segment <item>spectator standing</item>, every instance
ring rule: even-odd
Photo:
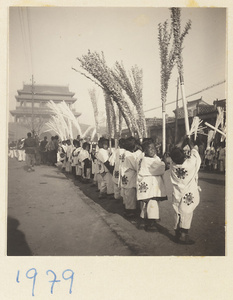
[[[54,152],[55,148],[54,141],[54,136],[52,136],[50,141],[47,143],[46,147],[48,154],[48,165],[53,165],[54,163]]]
[[[40,143],[39,136],[37,135],[35,135],[36,144],[35,153],[35,157],[36,163],[34,164],[39,165],[41,164],[40,146]]]
[[[30,131],[28,134],[27,132],[27,137],[24,142],[24,147],[26,156],[26,160],[27,170],[28,172],[35,171],[34,167],[35,163],[35,156],[36,140],[32,137]]]
[[[221,172],[225,172],[225,157],[226,153],[225,146],[225,142],[222,142],[221,145],[221,147],[219,151],[219,158],[218,156],[219,164],[219,171]]]
[[[47,164],[47,151],[46,146],[48,142],[47,140],[47,136],[45,136],[43,141],[41,141],[39,149],[41,157],[41,163],[43,164]]]

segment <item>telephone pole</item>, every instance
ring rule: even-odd
[[[34,93],[35,95],[34,90],[34,82],[35,84],[34,80],[34,76],[32,74],[32,84],[31,88],[32,98],[32,110],[31,123],[32,133],[33,137],[35,135],[34,120]]]

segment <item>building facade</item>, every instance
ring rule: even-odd
[[[189,119],[189,126],[191,127],[193,117],[198,116],[203,122],[203,127],[205,121],[214,126],[215,126],[216,119],[218,112],[217,107],[223,107],[226,111],[226,99],[213,101],[213,106],[207,103],[200,98],[196,100],[187,102],[188,115]],[[175,144],[175,140],[178,141],[185,135],[185,127],[184,112],[183,106],[173,111],[175,116],[173,117],[166,116],[166,145],[169,146],[169,144]],[[157,143],[161,143],[162,139],[162,118],[158,118],[146,118],[147,130],[148,137],[153,138]],[[129,137],[129,131],[125,128],[122,132],[122,137]],[[200,140],[201,140],[206,144],[207,139],[207,135],[199,135]],[[207,128],[203,131],[207,134],[210,128]],[[216,133],[216,139],[220,139],[220,135]],[[177,130],[176,127],[176,121],[177,123]],[[175,119],[177,114],[177,120]]]
[[[18,95],[15,96],[17,103],[16,109],[9,112],[15,117],[15,122],[22,122],[26,118],[31,118],[33,114],[35,118],[40,117],[48,120],[51,115],[51,111],[46,105],[50,99],[56,104],[65,101],[70,108],[73,112],[76,117],[80,116],[80,113],[76,112],[75,113],[74,104],[78,99],[74,98],[74,93],[69,91],[69,86],[41,85],[33,85],[24,84],[23,89],[17,91]]]
[[[74,104],[77,99],[73,97],[75,94],[69,90],[69,86],[43,85],[34,85],[24,84],[22,89],[17,90],[17,94],[15,97],[17,102],[16,109],[9,111],[14,118],[14,123],[16,123],[20,126],[29,129],[33,130],[39,134],[43,131],[43,127],[45,123],[49,120],[53,112],[47,107],[47,103],[51,100],[56,104],[60,103],[63,101],[66,103],[76,117],[80,117],[81,113],[75,111]],[[14,135],[12,132],[9,134]]]

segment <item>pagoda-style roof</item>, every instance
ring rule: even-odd
[[[34,102],[33,114],[43,117],[47,118],[49,116],[53,115],[53,112],[48,108],[46,104],[51,100],[56,104],[60,103],[64,101],[71,109],[71,110],[76,118],[82,114],[78,112],[71,108],[73,104],[77,99],[72,97],[76,94],[69,91],[69,86],[47,85],[43,85],[35,84],[33,87],[33,95],[32,92],[32,85],[28,84],[24,84],[23,89],[17,90],[18,94],[15,97],[20,104],[15,110],[11,110],[10,113],[17,118],[25,117],[31,115],[32,115],[32,106]]]
[[[189,101],[187,101],[187,106],[188,108],[193,106],[200,105],[204,105],[208,106],[209,104],[203,100],[201,99],[203,98],[200,98],[195,100]]]
[[[16,110],[12,110],[9,112],[13,115],[12,116],[22,117],[23,116],[31,116],[32,114],[32,107],[17,107]],[[34,107],[33,110],[33,114],[36,115],[44,117],[46,116],[50,116],[54,114],[50,109],[46,107],[42,108]],[[73,109],[71,109],[75,117],[78,117],[82,114],[78,112],[77,112]]]
[[[65,95],[74,96],[75,93],[69,91],[69,87],[67,86],[49,85],[44,85],[34,84],[33,88],[35,94],[55,95]],[[28,84],[24,84],[23,89],[17,90],[17,91],[19,95],[24,94],[31,94],[32,92],[32,85]]]
[[[33,100],[36,101],[47,101],[51,100],[55,102],[60,102],[62,101],[74,103],[77,99],[78,98],[71,98],[70,96],[64,95],[65,96],[51,94],[51,95],[46,94],[48,95],[36,94],[36,92],[33,96]],[[18,102],[24,100],[28,101],[32,101],[32,95],[31,93],[29,94],[20,94],[19,96],[15,96],[15,97]]]
[[[215,109],[213,105],[211,105],[204,101],[203,101],[202,98],[199,99],[187,102],[188,117],[193,117],[202,112],[202,111],[206,113],[210,112],[215,111]],[[184,110],[183,106],[176,109],[172,111],[175,113],[176,116],[176,110],[178,113],[177,112],[178,119],[180,119],[184,118]]]
[[[213,106],[218,107],[224,107],[225,109],[226,105],[226,99],[218,100],[218,99],[212,103],[215,105]]]
[[[162,126],[162,118],[158,118],[154,117],[155,118],[146,118],[146,123],[147,127],[157,126],[159,126],[157,127]],[[175,120],[175,118],[173,117],[166,116],[166,124],[171,123],[173,123]]]

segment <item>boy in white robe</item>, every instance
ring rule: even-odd
[[[172,197],[173,207],[175,211],[175,225],[176,241],[187,244],[191,244],[194,242],[189,239],[188,229],[190,229],[193,216],[193,212],[199,203],[200,199],[199,195],[198,178],[198,172],[201,164],[201,160],[200,156],[198,152],[195,148],[191,149],[190,156],[186,157],[184,152],[182,148],[174,148],[171,152],[171,157],[172,161],[171,166],[171,180],[173,187],[173,193]]]
[[[84,142],[82,146],[82,148],[78,156],[78,159],[80,163],[81,161],[82,177],[82,182],[85,183],[89,183],[91,174],[91,157],[89,152],[90,150],[90,145],[88,142]]]
[[[107,163],[109,159],[108,144],[108,140],[104,139],[101,139],[98,144],[99,145],[99,149],[97,153],[96,152],[97,163],[98,167],[99,181],[98,185],[100,190],[99,199],[106,197],[107,194],[109,194],[113,193],[112,190],[108,190],[108,184],[107,186],[109,174],[110,175],[111,175],[108,169],[105,164]]]
[[[101,191],[100,190],[103,179],[101,175],[101,171],[102,173],[103,171],[102,165],[98,163],[98,161],[97,156],[100,149],[103,148],[103,142],[102,144],[103,138],[100,138],[97,145],[95,154],[93,154],[92,159],[94,160],[95,164],[95,170],[97,186],[98,187],[97,192]]]
[[[141,229],[141,226],[148,230],[157,231],[156,222],[160,219],[159,212],[159,201],[167,200],[166,192],[165,187],[163,180],[163,176],[165,172],[165,163],[157,156],[156,152],[156,145],[152,139],[147,139],[142,145],[144,154],[142,158],[138,162],[137,187],[137,198],[141,203],[141,210],[140,219],[138,225],[138,229]]]
[[[139,152],[134,152],[136,144],[136,141],[134,137],[130,137],[125,140],[124,145],[125,150],[124,155],[121,159],[122,161],[121,168],[120,173],[121,171],[121,194],[123,198],[123,203],[125,207],[125,211],[124,215],[127,217],[132,217],[136,216],[137,201],[136,194],[136,190],[137,168],[137,159]]]
[[[79,169],[79,162],[78,157],[80,152],[82,148],[80,145],[80,141],[76,140],[76,148],[74,149],[72,154],[73,158],[73,163],[75,167],[75,177],[79,179],[81,178],[81,169]],[[80,163],[81,165],[81,162]]]
[[[65,170],[67,173],[71,173],[72,169],[71,164],[72,157],[73,145],[71,142],[72,141],[68,139],[67,141],[66,154],[66,163]]]
[[[72,158],[72,164],[71,162],[72,169],[72,173],[76,178],[76,172],[77,158],[79,153],[81,149],[80,148],[80,142],[78,140],[74,139],[73,142]]]
[[[24,140],[26,139],[21,139],[20,141],[19,139],[18,148],[18,161],[25,161],[25,150],[23,149],[24,145]]]
[[[111,148],[108,148],[108,156],[109,156],[108,160],[104,163],[108,171],[106,175],[107,192],[107,196],[114,197],[114,191],[113,174],[114,165],[115,155],[115,150],[116,152],[115,145],[115,140],[113,139],[111,139]],[[109,145],[109,141],[107,141],[107,145]]]
[[[62,164],[61,169],[63,171],[65,171],[66,161],[66,147],[67,149],[66,141],[62,141],[62,144],[59,146],[58,151],[59,155],[59,159]]]
[[[109,161],[110,161],[110,165],[114,166],[113,175],[112,181],[113,179],[114,198],[117,200],[121,199],[121,186],[120,173],[122,161],[122,156],[123,158],[125,154],[124,154],[126,150],[123,147],[124,139],[120,139],[119,142],[119,147],[110,158]]]

